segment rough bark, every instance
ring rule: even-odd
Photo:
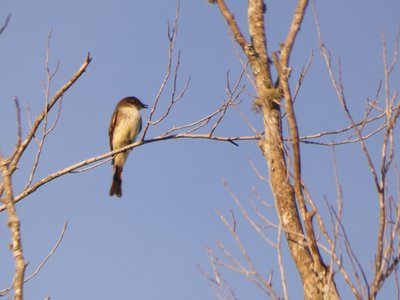
[[[4,194],[1,200],[4,204],[6,206],[8,217],[7,223],[11,234],[11,238],[10,249],[14,257],[15,267],[15,274],[13,283],[14,295],[14,300],[23,300],[23,288],[25,271],[26,265],[23,254],[21,238],[20,227],[20,221],[14,206],[12,190],[11,175],[9,168],[9,165],[0,154],[0,168],[2,180],[2,191]]]

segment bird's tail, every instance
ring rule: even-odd
[[[115,166],[114,168],[114,172],[113,179],[109,193],[110,196],[116,195],[117,197],[121,197],[122,195],[122,186],[121,188],[122,182],[122,167]]]

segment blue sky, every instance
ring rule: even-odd
[[[273,203],[268,186],[259,180],[249,164],[251,159],[262,174],[267,175],[265,162],[255,142],[240,142],[238,147],[225,143],[202,140],[172,140],[144,145],[131,152],[124,174],[122,199],[109,198],[108,193],[112,172],[108,163],[90,171],[66,176],[50,183],[17,205],[22,221],[23,244],[30,274],[53,247],[66,220],[69,225],[62,244],[38,276],[26,285],[26,299],[44,299],[47,295],[56,299],[212,299],[213,295],[197,266],[211,272],[205,249],[220,239],[235,255],[240,255],[232,238],[215,213],[216,208],[226,215],[234,208],[238,229],[260,270],[274,270],[274,282],[280,292],[275,252],[262,242],[240,215],[223,184],[224,179],[249,210],[248,199],[258,194],[268,202]],[[0,21],[11,13],[10,24],[0,37],[0,79],[2,83],[0,102],[1,153],[8,156],[16,140],[14,96],[18,96],[22,108],[23,134],[29,130],[26,109],[28,103],[32,116],[40,112],[44,104],[42,82],[45,78],[45,58],[48,35],[52,30],[50,67],[60,65],[51,87],[52,94],[78,69],[89,51],[93,59],[85,74],[63,98],[62,111],[57,128],[47,139],[35,180],[82,160],[108,151],[107,128],[116,102],[124,96],[135,95],[145,103],[151,105],[162,81],[167,65],[167,20],[174,20],[177,1],[45,1],[35,2],[2,0],[0,4]],[[226,72],[235,80],[241,71],[226,24],[216,8],[205,1],[182,1],[176,50],[182,50],[178,87],[182,88],[189,75],[191,80],[187,93],[165,122],[149,130],[148,138],[164,132],[173,126],[194,121],[215,110],[226,98]],[[335,60],[341,59],[347,97],[356,117],[362,116],[367,98],[373,98],[383,73],[381,57],[381,32],[386,35],[389,55],[399,23],[400,2],[393,0],[363,2],[342,0],[329,3],[317,1],[316,6],[326,44]],[[314,60],[295,106],[301,135],[336,129],[348,125],[336,98],[320,55],[314,21],[309,9],[291,59],[293,69],[292,86],[313,50]],[[377,202],[368,168],[357,144],[336,148],[338,172],[343,186],[345,205],[343,220],[356,251],[369,276],[374,253]],[[336,206],[336,195],[332,164],[332,149],[325,147],[302,145],[304,179],[320,209],[325,210],[324,197]],[[287,31],[295,1],[268,1],[266,18],[269,50],[277,50]],[[0,288],[8,286],[12,278],[13,262],[8,248],[9,232],[5,225],[6,215],[1,213],[0,232]],[[252,131],[237,111],[231,108],[216,133],[223,135],[251,135]],[[244,278],[227,272],[226,274],[239,299],[264,299],[263,294]],[[32,145],[23,159],[14,179],[16,194],[26,183],[36,148]],[[261,116],[251,111],[251,84],[244,82],[250,94],[243,94],[239,109],[257,129],[262,130]],[[298,276],[287,252],[284,257],[291,299],[301,292]],[[227,1],[245,33],[246,27],[245,2]],[[372,151],[379,156],[379,136],[368,143]],[[396,294],[392,284],[383,291],[390,298]],[[161,98],[161,108],[165,107],[170,95],[167,91]],[[393,76],[393,90],[398,89],[399,71]],[[342,290],[345,300],[350,292],[345,286]],[[149,112],[143,110],[142,116],[145,121]],[[274,220],[273,209],[266,214]]]

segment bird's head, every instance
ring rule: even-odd
[[[120,102],[120,104],[130,106],[134,106],[138,109],[148,108],[148,105],[145,104],[140,101],[137,97],[132,96],[124,98]]]

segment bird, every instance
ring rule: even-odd
[[[112,115],[108,131],[109,135],[109,143],[111,151],[119,149],[135,142],[142,128],[142,120],[140,110],[148,107],[147,105],[142,103],[139,99],[133,96],[129,96],[124,98],[118,102]],[[122,197],[122,174],[123,168],[129,154],[130,150],[116,154],[112,159],[113,173],[112,183],[110,188],[109,195],[112,196]]]

